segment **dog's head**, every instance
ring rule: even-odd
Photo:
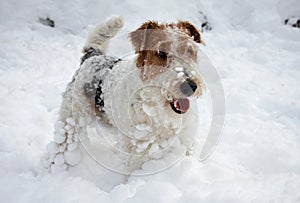
[[[166,103],[170,104],[174,112],[181,114],[186,112],[189,108],[189,102],[188,97],[194,96],[196,97],[201,95],[204,86],[199,73],[197,71],[197,62],[198,44],[204,44],[201,38],[200,32],[188,21],[179,21],[178,23],[164,24],[159,24],[153,21],[148,21],[140,26],[138,29],[130,33],[130,37],[136,53],[137,54],[136,65],[141,71],[142,80],[147,81],[154,81],[158,82],[169,90],[166,96]],[[165,84],[168,84],[167,88]]]

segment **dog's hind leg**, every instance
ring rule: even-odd
[[[92,67],[87,67],[81,68],[76,73],[73,79],[73,81],[69,83],[66,92],[64,93],[58,120],[55,125],[54,139],[47,146],[47,153],[42,157],[42,161],[43,171],[48,172],[52,172],[68,170],[69,166],[74,166],[80,163],[82,154],[80,147],[79,139],[79,135],[83,134],[84,135],[86,134],[84,130],[87,125],[95,119],[95,112],[93,108],[93,104],[90,103],[88,98],[85,95],[84,89],[83,87],[85,83],[92,80],[92,75],[90,74],[92,71]],[[83,137],[84,139],[87,137]]]
[[[85,53],[91,48],[92,48],[103,53],[104,54],[108,46],[109,40],[117,34],[119,30],[123,27],[124,21],[123,17],[119,16],[115,17],[112,17],[108,19],[108,20],[97,26],[94,30],[89,36],[85,45],[83,49],[83,53]]]

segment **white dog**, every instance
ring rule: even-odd
[[[195,119],[192,98],[196,98],[202,94],[204,86],[197,69],[197,53],[199,44],[203,43],[199,32],[191,23],[184,21],[168,24],[161,24],[151,21],[146,22],[129,35],[136,54],[133,58],[121,59],[105,55],[109,40],[116,35],[123,25],[123,19],[119,17],[113,17],[97,27],[89,37],[85,46],[80,68],[75,73],[64,94],[58,121],[55,125],[54,141],[50,142],[47,146],[48,153],[42,158],[43,166],[47,171],[68,170],[83,163],[83,157],[87,155],[92,156],[94,161],[104,165],[113,170],[127,174],[147,168],[147,161],[165,159],[170,162],[159,167],[165,167],[179,157],[172,157],[172,152],[185,154],[192,143],[193,137],[187,129],[198,125]],[[111,154],[104,157],[103,152]],[[97,124],[96,131],[91,130]],[[112,150],[103,150],[109,146]]]

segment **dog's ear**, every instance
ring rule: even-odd
[[[138,29],[130,33],[129,36],[134,47],[136,53],[138,54],[137,63],[136,62],[137,67],[143,67],[144,65],[144,61],[146,56],[146,52],[149,47],[146,47],[147,38],[150,36],[153,31],[161,28],[161,27],[157,22],[153,21],[148,21],[144,23],[138,28]]]
[[[200,32],[197,29],[197,28],[188,21],[178,21],[177,26],[179,28],[185,31],[192,37],[193,37],[194,41],[198,42],[196,43],[200,43],[204,45],[206,44],[202,41]]]
[[[151,32],[151,30],[157,29],[161,28],[160,27],[157,22],[153,21],[148,21],[141,25],[137,30],[130,33],[129,36],[134,47],[136,53],[137,52],[144,51],[144,47],[143,47],[146,41],[147,37]]]

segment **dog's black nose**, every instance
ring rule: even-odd
[[[197,88],[197,84],[192,80],[191,79],[187,79],[187,80],[183,82],[180,86],[180,89],[182,93],[186,96],[190,96],[195,92]]]

